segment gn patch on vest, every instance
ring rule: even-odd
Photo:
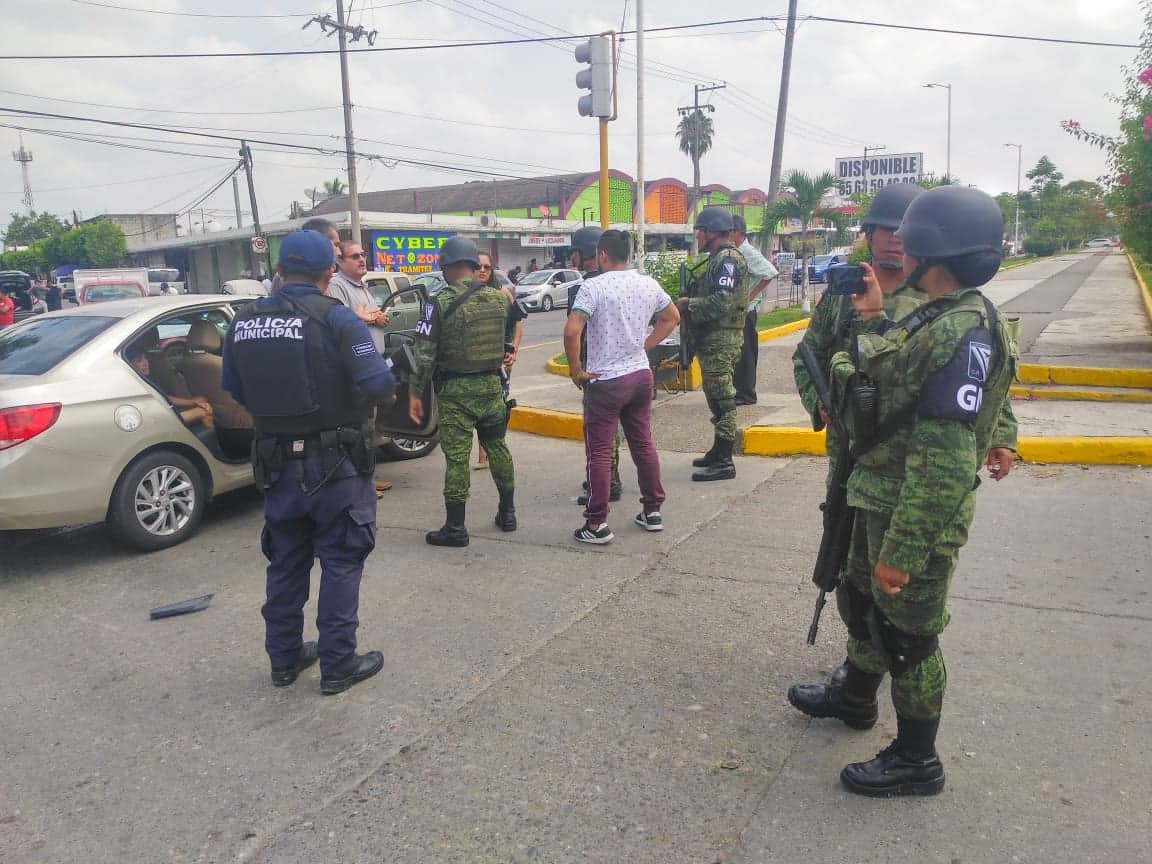
[[[415,336],[427,340],[436,340],[439,335],[439,322],[440,318],[438,305],[435,300],[429,300],[423,304],[420,317],[415,328]]]
[[[716,272],[715,286],[717,290],[728,292],[736,290],[736,262],[730,259],[722,261]]]
[[[947,365],[933,373],[925,380],[917,407],[917,415],[922,418],[957,420],[970,425],[975,422],[983,402],[985,385],[988,379],[993,352],[992,335],[987,328],[978,325],[965,333]]]

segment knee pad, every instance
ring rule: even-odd
[[[861,642],[872,642],[872,636],[868,622],[868,616],[874,605],[871,597],[862,593],[849,584],[845,582],[839,585],[836,590],[836,602],[839,613],[850,635]]]
[[[873,645],[887,656],[891,673],[894,678],[902,675],[925,660],[935,652],[940,644],[938,634],[925,635],[908,633],[899,629],[879,611],[874,605],[868,618]]]
[[[501,421],[491,422],[476,425],[476,431],[480,443],[486,445],[491,442],[502,440],[506,436],[507,421],[507,417]]]

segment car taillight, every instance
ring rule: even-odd
[[[62,406],[58,403],[46,404],[0,409],[0,450],[10,448],[33,438],[50,428],[58,420]]]

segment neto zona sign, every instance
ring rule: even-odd
[[[837,158],[835,162],[835,172],[842,196],[865,191],[873,193],[884,186],[896,183],[917,183],[922,179],[923,169],[922,152],[890,155],[872,155],[866,160],[861,156]]]

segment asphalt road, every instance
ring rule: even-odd
[[[513,434],[521,530],[505,536],[490,524],[496,497],[488,475],[475,471],[467,550],[429,549],[421,534],[441,521],[441,456],[381,467],[396,486],[380,503],[378,548],[368,561],[361,597],[361,645],[385,652],[385,671],[341,696],[321,699],[314,669],[288,689],[271,688],[262,647],[259,497],[248,491],[215,503],[200,533],[179,548],[145,556],[124,552],[100,527],[0,537],[0,638],[6,665],[0,680],[0,861],[10,864],[209,862],[412,862],[594,862],[598,864],[767,864],[771,862],[1147,862],[1152,823],[1151,687],[1145,672],[1152,641],[1147,502],[1152,499],[1152,470],[1025,466],[979,490],[979,513],[953,585],[951,626],[943,638],[951,682],[940,741],[949,787],[935,800],[879,801],[848,796],[835,779],[844,762],[872,756],[895,730],[891,707],[883,703],[878,728],[865,734],[797,715],[782,698],[788,683],[825,676],[843,657],[843,631],[830,604],[815,648],[802,643],[814,599],[809,581],[825,462],[740,458],[733,483],[691,484],[688,453],[663,452],[666,532],[651,536],[630,525],[637,490],[626,465],[626,499],[610,516],[618,540],[606,548],[584,548],[570,540],[583,455],[579,444]],[[149,607],[206,593],[216,595],[207,611],[180,618],[147,621]]]

